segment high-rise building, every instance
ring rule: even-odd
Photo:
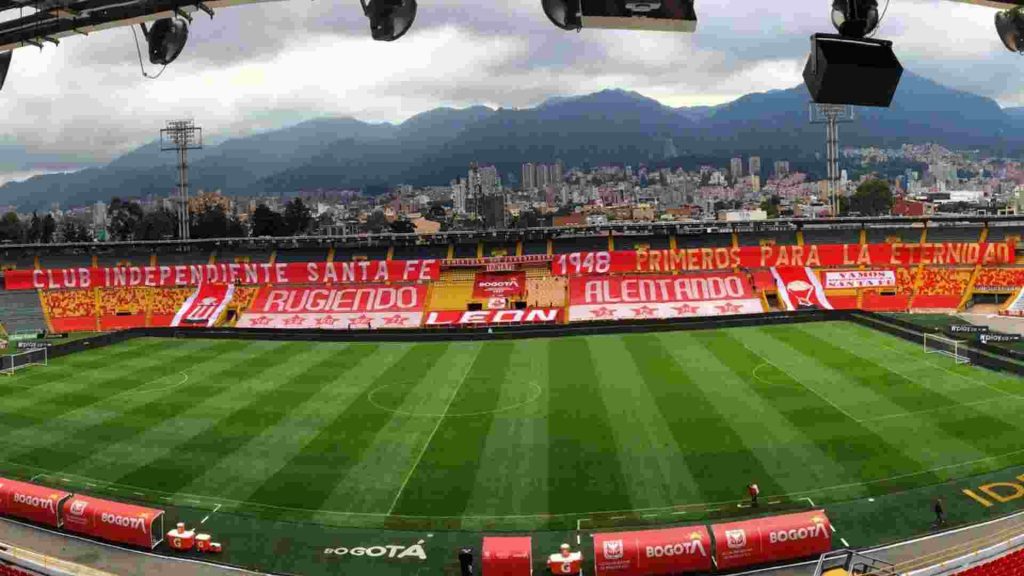
[[[501,189],[501,184],[498,172],[495,166],[484,166],[479,168],[481,190],[485,193],[492,193]]]
[[[561,160],[556,160],[555,164],[552,166],[551,175],[552,182],[560,186],[564,180],[564,166]]]
[[[531,190],[537,187],[536,182],[536,168],[534,164],[530,163],[526,163],[522,165],[521,176],[521,189],[525,191]]]
[[[790,171],[789,161],[774,161],[774,174],[776,178],[781,178],[788,175]]]
[[[551,183],[550,166],[543,164],[536,165],[536,188],[542,188]]]
[[[730,174],[733,179],[740,179],[743,175],[743,162],[742,158],[735,157],[730,160]]]
[[[457,214],[466,214],[466,181],[459,179],[461,180],[454,180],[451,182],[453,205],[454,203],[454,209]]]
[[[761,158],[758,156],[751,156],[748,160],[748,174],[752,176],[760,176],[761,172]]]

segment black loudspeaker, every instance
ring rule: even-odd
[[[459,550],[458,556],[460,567],[460,576],[472,576],[474,572],[474,563],[473,550],[470,548],[463,548]]]
[[[890,105],[901,77],[903,69],[892,49],[892,42],[884,40],[864,39],[852,39],[830,34],[816,34],[811,38],[812,48],[803,75],[812,99],[815,103],[886,107]]]
[[[528,304],[524,301],[516,301],[515,304],[515,309],[526,309]]]
[[[472,303],[468,303],[467,308],[468,311],[481,311],[483,308],[482,304],[477,302],[470,302]]]
[[[6,77],[9,69],[10,64],[12,59],[13,51],[9,51],[11,52],[0,53],[0,89],[2,89]]]

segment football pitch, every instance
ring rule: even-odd
[[[480,342],[424,343],[334,343],[142,338],[57,359],[0,380],[0,474],[135,501],[255,515],[261,518],[369,528],[533,529],[595,526],[624,519],[653,523],[712,517],[723,511],[743,512],[747,483],[758,482],[765,505],[804,506],[870,497],[996,470],[1023,462],[1024,380],[922,352],[921,346],[848,322],[819,322],[729,329]]]

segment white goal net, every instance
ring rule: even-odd
[[[966,354],[966,349],[963,342],[937,334],[925,333],[923,337],[923,348],[925,353],[939,353],[953,358],[957,364],[965,364],[970,362],[969,358]]]
[[[18,370],[32,366],[46,366],[48,362],[48,354],[46,348],[37,348],[14,354],[4,355],[0,355],[0,375],[12,375]]]

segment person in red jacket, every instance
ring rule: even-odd
[[[748,492],[750,496],[751,501],[751,505],[755,507],[758,506],[758,497],[760,492],[759,488],[756,483],[751,483],[748,487]]]

